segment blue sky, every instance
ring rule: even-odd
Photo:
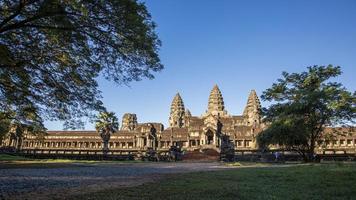
[[[124,86],[118,86],[105,80],[99,79],[99,85],[103,95],[103,100],[108,110],[115,112],[121,121],[122,115],[127,112],[136,113],[139,122],[161,122],[167,125],[171,101],[176,93],[180,92],[186,107],[194,114],[199,116],[206,111],[209,93],[214,84],[218,84],[223,94],[226,110],[233,115],[240,115],[246,103],[248,94],[251,89],[255,89],[259,95],[281,76],[281,71],[300,72],[305,70],[307,66],[332,64],[342,66],[343,74],[337,79],[351,91],[355,91],[356,87],[356,0],[307,0],[303,1],[283,0],[260,1],[216,0],[153,0],[145,1],[149,11],[157,25],[157,32],[162,42],[160,56],[165,69],[155,75],[156,79],[130,83],[130,87]],[[61,122],[46,122],[46,127],[50,130],[59,130],[63,128]],[[88,122],[85,129],[93,129],[94,125]],[[267,102],[262,103],[265,107]]]

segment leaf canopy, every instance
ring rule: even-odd
[[[263,92],[262,99],[274,102],[271,106],[263,109],[264,119],[269,125],[258,137],[258,142],[261,147],[271,144],[280,144],[288,149],[295,150],[302,153],[308,152],[309,154],[314,153],[315,143],[325,135],[324,130],[327,127],[344,126],[354,126],[356,117],[356,93],[350,93],[341,83],[329,81],[333,78],[341,75],[341,67],[329,65],[327,66],[310,66],[306,72],[290,74],[286,72],[282,72],[282,78],[272,85],[272,87]]]
[[[0,0],[0,112],[3,120],[11,120],[44,128],[42,120],[63,120],[67,128],[75,128],[82,127],[81,117],[94,117],[96,112],[105,110],[99,93],[97,79],[100,75],[118,84],[127,84],[132,81],[138,81],[144,78],[154,79],[153,73],[160,71],[163,67],[157,54],[161,43],[155,32],[155,25],[145,5],[134,0],[90,0],[86,1],[78,0]]]
[[[119,126],[118,118],[116,116],[114,112],[108,112],[104,111],[106,112],[100,112],[98,116],[96,121],[95,128],[98,132],[102,131],[105,132],[112,133],[118,130]]]

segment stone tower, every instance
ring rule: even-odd
[[[224,104],[223,98],[220,90],[216,84],[211,91],[209,96],[208,105],[208,109],[205,115],[209,115],[210,114],[214,116],[217,116],[222,117],[227,115],[227,113],[225,109]]]
[[[189,111],[191,110],[186,109],[184,119],[184,125],[185,127],[189,127],[190,125],[190,120],[192,116],[191,112]]]
[[[251,90],[247,102],[247,104],[244,110],[243,115],[247,121],[248,125],[258,126],[261,122],[261,107],[260,102],[255,90]]]
[[[186,109],[185,114],[186,117],[192,117],[192,115],[190,111],[191,110]]]
[[[185,124],[185,109],[183,101],[179,93],[177,93],[174,98],[171,105],[171,108],[169,120],[170,127],[178,127],[180,128],[184,126]]]
[[[128,113],[126,113],[123,115],[122,122],[121,130],[131,131],[135,129],[137,125],[137,119],[136,114]]]

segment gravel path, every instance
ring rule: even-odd
[[[229,168],[220,163],[123,163],[110,163],[80,164],[72,163],[64,167],[52,168],[26,168],[0,169],[0,199],[64,199],[66,196],[76,194],[116,187],[131,186],[137,185],[148,182],[156,181],[163,177],[173,173],[181,173],[197,171],[204,171],[224,169]]]

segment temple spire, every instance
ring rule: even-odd
[[[206,114],[209,114],[221,116],[227,115],[227,113],[225,110],[223,98],[220,90],[216,84],[215,84],[213,88],[210,93],[208,103],[208,109]]]
[[[186,117],[192,117],[192,115],[189,109],[186,109],[185,114]]]
[[[243,115],[246,119],[248,124],[251,125],[259,125],[261,122],[261,108],[260,101],[257,95],[255,90],[251,90],[247,102],[247,104],[244,110]]]
[[[137,118],[136,114],[130,113],[125,113],[122,118],[122,123],[121,130],[131,131],[135,129],[136,128],[138,123],[137,122]]]
[[[179,127],[179,128],[184,126],[185,109],[183,101],[179,93],[177,93],[174,98],[171,105],[171,108],[169,120],[170,127]]]

